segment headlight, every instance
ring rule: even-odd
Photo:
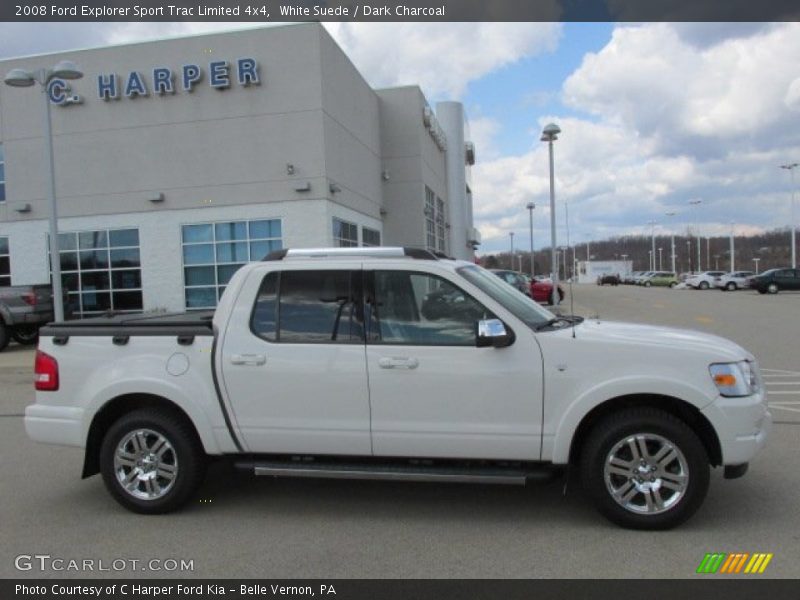
[[[710,365],[709,370],[713,381],[722,396],[732,397],[748,396],[758,392],[760,386],[757,368],[754,364],[748,361],[741,361],[736,363],[716,363]]]

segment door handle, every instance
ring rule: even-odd
[[[235,365],[259,366],[266,363],[266,356],[261,354],[233,354],[230,358],[230,362]]]
[[[400,368],[405,368],[410,370],[415,369],[419,366],[419,361],[417,358],[409,357],[383,357],[378,360],[379,367],[387,369]]]

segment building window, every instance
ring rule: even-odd
[[[10,258],[8,238],[6,237],[0,237],[0,287],[5,286],[11,286],[10,267]]]
[[[425,206],[424,210],[426,229],[426,245],[429,250],[436,251],[436,236],[435,213],[435,195],[433,191],[426,186],[425,189]]]
[[[362,227],[362,246],[381,246],[381,234],[379,231],[365,227]]]
[[[436,213],[435,217],[436,227],[436,240],[437,242],[436,249],[441,252],[446,254],[447,252],[446,248],[445,227],[445,206],[444,201],[438,197],[436,199]]]
[[[59,233],[59,250],[63,287],[67,294],[72,310],[83,317],[110,311],[119,312],[137,312],[143,309],[139,236],[139,229],[121,229]]]
[[[5,202],[6,199],[5,184],[6,179],[5,174],[5,164],[3,146],[4,145],[0,144],[0,202]]]
[[[358,228],[356,224],[334,218],[333,221],[333,238],[335,247],[358,247]]]
[[[182,242],[184,273],[185,305],[187,309],[208,309],[215,308],[233,274],[247,262],[261,260],[271,252],[282,248],[282,225],[280,219],[183,225],[182,230]]]

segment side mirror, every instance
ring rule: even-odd
[[[484,319],[476,322],[476,347],[491,347],[500,348],[508,346],[514,341],[513,335],[508,332],[503,322],[498,319]]]

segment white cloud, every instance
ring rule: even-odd
[[[409,84],[420,84],[426,94],[434,98],[444,96],[456,99],[463,95],[469,82],[526,57],[555,50],[561,34],[561,25],[553,23],[326,23],[326,27],[371,84],[377,88]]]

